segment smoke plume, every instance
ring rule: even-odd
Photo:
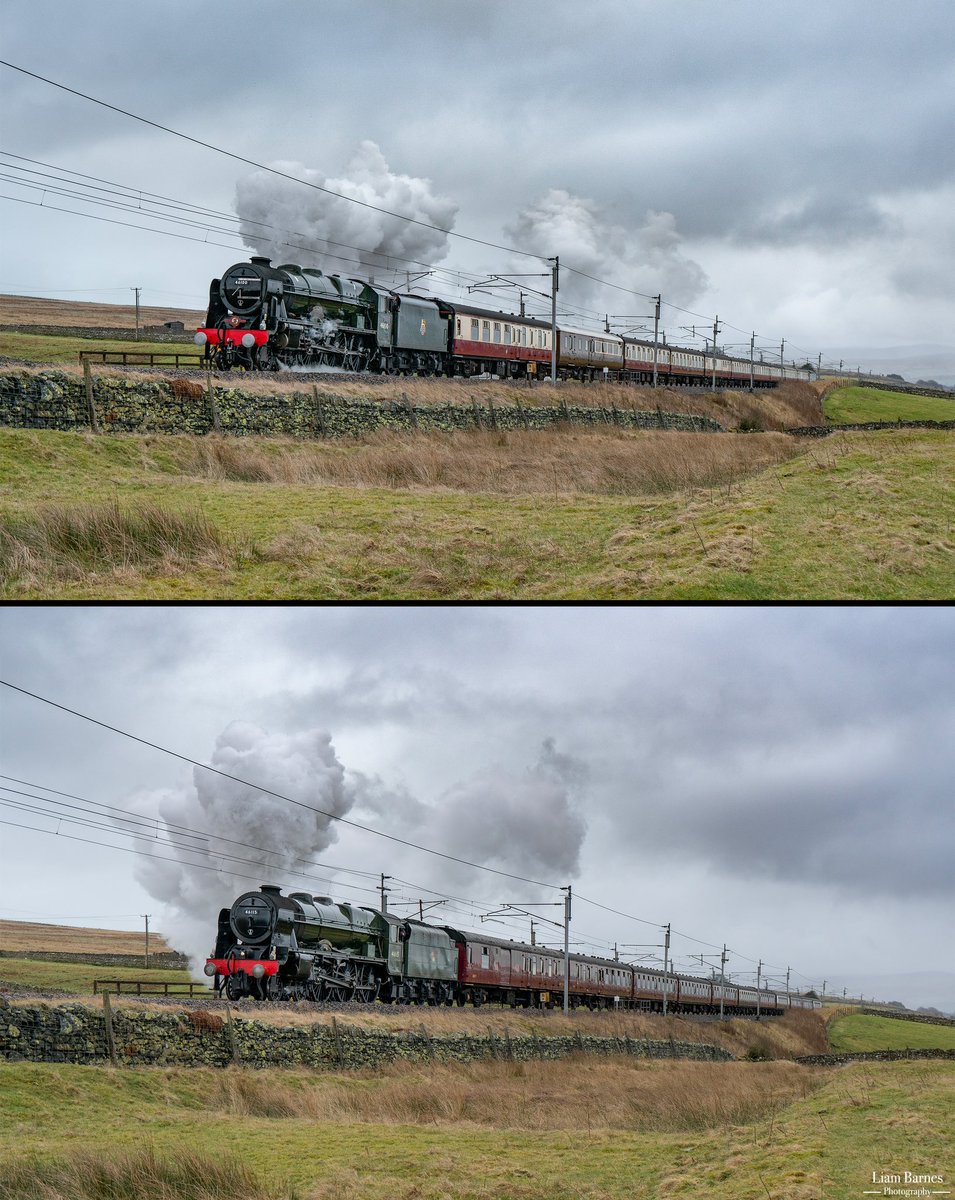
[[[196,767],[190,786],[138,797],[138,806],[145,811],[157,811],[167,828],[172,850],[160,841],[158,853],[176,856],[170,859],[140,857],[135,876],[150,895],[167,906],[162,921],[163,932],[172,945],[199,960],[211,951],[219,909],[230,904],[243,889],[256,887],[262,882],[296,880],[303,891],[325,891],[320,871],[304,863],[337,840],[333,817],[310,811],[249,786]],[[349,812],[356,793],[335,753],[329,734],[316,730],[289,735],[269,733],[250,723],[234,722],[219,737],[210,760],[211,766],[339,817]],[[176,832],[176,825],[216,837],[195,837]]]
[[[579,858],[586,832],[586,823],[576,807],[588,774],[584,765],[557,750],[552,739],[545,739],[535,765],[519,773],[500,767],[485,769],[466,782],[455,785],[439,798],[433,821],[440,844],[468,860],[547,883],[561,883],[579,874]]]
[[[276,162],[274,168],[341,196],[334,196],[263,171],[257,172],[237,183],[236,204],[242,238],[254,252],[270,257],[275,263],[292,262],[336,272],[406,269],[406,261],[437,262],[448,254],[448,238],[441,230],[451,230],[458,208],[453,201],[434,194],[430,180],[392,172],[377,144],[364,140],[341,178],[328,178],[298,162]],[[376,210],[380,207],[439,228],[431,229]],[[363,202],[358,205],[340,195]]]
[[[671,213],[648,210],[640,223],[630,228],[612,224],[601,215],[593,201],[553,188],[542,199],[523,210],[506,232],[517,246],[545,257],[559,254],[563,262],[589,275],[649,295],[660,293],[670,302],[682,305],[695,300],[707,286],[707,277],[699,265],[683,255],[675,218]],[[567,301],[581,305],[593,301],[600,289],[599,285],[570,272],[561,272],[560,296]],[[634,300],[621,296],[619,302],[631,311]]]
[[[248,722],[233,722],[218,737],[209,765],[251,783],[247,784],[195,767],[190,784],[158,793],[142,793],[132,801],[141,812],[158,813],[156,856],[140,855],[135,876],[150,896],[165,906],[160,925],[170,945],[189,954],[196,970],[212,949],[218,913],[244,891],[270,881],[287,889],[340,896],[343,885],[334,881],[335,869],[310,864],[338,838],[334,819],[350,812],[373,826],[461,858],[546,883],[560,883],[576,877],[587,825],[576,807],[587,778],[586,768],[545,739],[534,765],[523,771],[493,766],[448,789],[432,804],[423,803],[405,789],[342,766],[328,733],[315,730],[293,734],[271,734]],[[376,871],[380,862],[388,873],[423,875],[436,887],[480,883],[480,891],[491,885],[469,868],[437,859],[422,867],[420,854],[397,845],[376,849],[369,860],[367,846],[350,852],[355,865]],[[279,799],[279,795],[302,801],[308,808]]]

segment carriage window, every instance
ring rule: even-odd
[[[511,344],[512,340],[512,333],[511,326],[505,323],[504,328],[504,344]]]
[[[486,947],[482,947],[481,952],[481,966],[485,969],[489,968],[490,962],[489,949]]]
[[[476,341],[479,340],[479,321],[472,318],[470,323],[471,329],[471,339]]]
[[[494,322],[494,343],[501,343],[501,326],[499,322]]]
[[[457,317],[456,322],[456,332],[458,336],[461,336],[462,329],[461,326],[461,319]]]
[[[490,341],[490,321],[483,321],[482,326],[482,341]]]

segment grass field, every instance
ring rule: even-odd
[[[198,350],[193,343],[182,343],[116,340],[89,337],[44,335],[32,333],[9,332],[0,330],[0,356],[37,362],[57,364],[78,364],[80,351],[118,351],[130,354],[139,353],[169,354],[173,353],[198,355]]]
[[[225,453],[212,453],[210,440],[141,436],[110,437],[0,429],[0,473],[9,483],[0,500],[0,595],[5,598],[120,599],[580,599],[949,599],[955,592],[955,439],[945,433],[906,431],[839,435],[819,444],[789,443],[789,461],[774,461],[776,434],[740,436],[749,459],[723,466],[721,480],[711,482],[708,441],[726,445],[726,435],[684,435],[691,443],[667,440],[666,457],[647,460],[663,477],[647,479],[634,464],[645,438],[681,436],[629,434],[635,455],[607,476],[624,437],[614,436],[614,455],[590,454],[589,434],[509,434],[457,446],[458,459],[473,458],[475,475],[441,481],[433,475],[445,454],[440,439],[405,438],[323,446],[230,438]],[[575,487],[573,458],[599,462],[600,472]],[[270,457],[285,460],[273,479],[261,470]],[[521,492],[506,495],[507,476],[521,474]],[[143,528],[149,531],[148,553],[132,543]],[[751,457],[764,438],[766,467]]]
[[[908,1049],[923,1048],[955,1050],[955,1026],[933,1025],[885,1017],[862,1014],[851,1014],[833,1021],[829,1027],[829,1040],[834,1052],[850,1052],[889,1049]]]
[[[0,958],[0,981],[14,986],[18,985],[69,992],[92,993],[92,983],[97,980],[149,979],[170,982],[190,982],[190,976],[188,970],[121,967],[116,966],[11,958]]]
[[[864,387],[847,386],[831,392],[824,400],[823,405],[828,422],[835,424],[901,420],[955,420],[955,396],[949,399],[916,395]]]
[[[935,1062],[856,1065],[825,1073],[786,1063],[669,1065],[589,1060],[554,1064],[476,1064],[451,1077],[442,1069],[348,1077],[292,1071],[255,1076],[239,1071],[124,1070],[19,1064],[0,1065],[0,1196],[37,1195],[43,1168],[25,1160],[25,1146],[63,1183],[49,1196],[66,1199],[154,1193],[83,1190],[85,1180],[112,1166],[119,1177],[142,1179],[145,1153],[171,1173],[186,1153],[194,1156],[189,1187],[207,1162],[209,1189],[165,1192],[214,1200],[236,1194],[217,1184],[212,1169],[239,1160],[260,1182],[256,1195],[305,1200],[365,1200],[371,1194],[403,1200],[623,1200],[685,1196],[730,1200],[838,1200],[862,1193],[874,1170],[887,1163],[910,1163],[922,1170],[946,1170],[951,1159],[950,1115],[955,1095],[955,1065]]]

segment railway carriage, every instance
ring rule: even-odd
[[[476,1005],[497,1003],[518,1007],[560,1007],[563,1002],[565,962],[562,950],[463,931],[302,892],[283,895],[279,887],[264,883],[258,891],[248,891],[220,912],[215,947],[204,967],[218,992],[230,999],[338,1001]],[[568,999],[572,1008],[630,1007],[662,1011],[665,993],[668,1011],[718,1012],[721,996],[726,1014],[778,1013],[789,1007],[819,1007],[818,1000],[787,993],[781,994],[623,963],[614,959],[572,954],[569,959]]]
[[[613,378],[618,378],[624,367],[623,339],[619,336],[569,327],[561,327],[558,331],[558,354],[557,365],[559,374],[563,377],[590,381],[603,378],[605,369]]]
[[[391,374],[460,375],[488,374],[502,378],[548,378],[551,370],[553,333],[550,322],[455,301],[396,292],[369,281],[287,263],[273,267],[269,258],[255,257],[232,266],[211,284],[206,322],[194,335],[208,363],[219,369],[277,370],[282,367],[320,367]],[[557,329],[557,370],[559,378],[584,380],[607,379],[646,383],[653,379],[653,345],[644,340],[563,325]],[[749,386],[750,361],[661,343],[657,348],[657,382],[673,386],[709,386],[715,374],[718,386]],[[783,379],[811,379],[812,369],[761,363],[754,369],[754,385],[773,386]]]
[[[451,345],[454,373],[468,377],[485,372],[507,378],[543,376],[550,371],[552,331],[550,325],[540,320],[467,305],[454,304],[451,320]]]

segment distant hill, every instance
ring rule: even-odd
[[[0,920],[0,949],[8,952],[42,950],[95,954],[140,954],[144,952],[145,930],[127,931],[72,927],[30,922]],[[151,929],[149,936],[149,954],[172,951],[162,936]]]
[[[119,305],[7,295],[0,295],[0,325],[81,327],[86,328],[121,328],[136,329],[135,304]],[[140,310],[140,328],[160,326],[172,321],[181,321],[186,331],[193,330],[205,319],[205,310],[141,305]]]

